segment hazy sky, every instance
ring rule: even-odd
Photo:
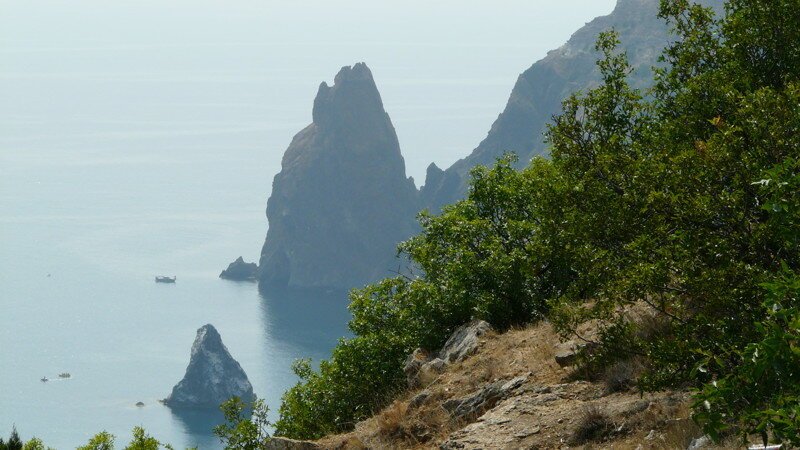
[[[506,101],[518,74],[563,42],[586,21],[612,11],[614,0],[413,0],[275,1],[141,0],[133,1],[93,0],[1,0],[0,5],[0,161],[43,158],[66,163],[125,163],[156,154],[168,156],[180,151],[195,151],[199,157],[206,153],[247,151],[265,169],[264,178],[270,180],[291,137],[310,121],[312,100],[320,81],[330,81],[341,66],[364,60],[373,70],[386,107],[397,129],[409,172],[421,184],[426,165],[433,160],[444,167],[469,153],[482,139]]]

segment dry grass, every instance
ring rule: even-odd
[[[602,382],[605,384],[607,393],[614,393],[627,391],[635,386],[637,379],[643,370],[643,366],[637,357],[632,359],[622,360],[617,362],[610,367],[606,368],[602,377]]]
[[[653,314],[650,310],[646,312],[637,314],[634,320],[636,327],[636,334],[638,338],[644,341],[650,341],[662,336],[669,334],[671,330],[671,324],[669,320],[662,315]]]
[[[408,415],[408,403],[396,401],[376,416],[376,421],[377,431],[381,434],[393,440],[398,439],[405,439],[408,435],[408,431],[406,419]]]
[[[586,408],[580,418],[578,424],[573,433],[572,442],[579,445],[591,442],[597,442],[605,440],[613,434],[616,428],[615,424],[611,417],[605,412],[600,410],[597,406],[593,405]]]
[[[664,441],[665,446],[669,448],[687,448],[693,440],[703,435],[704,434],[700,428],[689,418],[684,418],[682,419],[677,419],[670,422],[663,433]]]

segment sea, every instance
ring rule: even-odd
[[[238,256],[257,262],[268,225],[264,211],[281,158],[293,135],[311,122],[311,104],[321,81],[331,82],[340,67],[364,60],[371,68],[398,133],[409,173],[419,186],[430,161],[444,168],[476,147],[502,109],[518,74],[591,18],[611,11],[613,0],[565,0],[556,4],[511,0],[501,8],[495,1],[297,1],[202,1],[0,0],[0,437],[6,437],[14,426],[25,440],[35,436],[56,449],[76,448],[101,430],[115,434],[120,448],[129,441],[132,427],[142,425],[153,437],[177,447],[222,448],[210,429],[222,421],[218,413],[175,412],[159,403],[183,376],[197,328],[211,322],[276,419],[282,393],[298,381],[290,367],[297,358],[325,359],[340,338],[349,336],[346,291],[260,293],[255,283],[220,280],[219,272]],[[177,276],[175,284],[154,283],[156,275]]]

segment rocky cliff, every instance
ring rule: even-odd
[[[222,342],[221,337],[213,325],[207,324],[197,330],[197,335],[192,347],[190,361],[184,377],[173,389],[171,394],[163,401],[166,405],[175,408],[194,408],[217,409],[219,405],[233,396],[237,396],[247,402],[252,402],[255,398],[252,386],[240,365],[230,354],[228,350]]]
[[[630,78],[635,87],[647,87],[652,79],[651,67],[657,64],[657,58],[670,39],[669,29],[665,22],[657,17],[659,0],[619,0],[611,14],[593,20],[573,34],[565,45],[551,52],[519,76],[505,109],[494,122],[487,136],[472,153],[443,172],[434,166],[429,169],[425,185],[421,191],[424,205],[433,210],[462,198],[466,194],[469,170],[476,165],[490,165],[505,152],[512,151],[518,154],[520,167],[526,165],[532,157],[546,153],[543,133],[552,116],[560,111],[562,101],[575,92],[592,88],[598,83],[599,73],[595,64],[599,54],[593,49],[598,33],[614,28],[619,34],[623,48],[635,70]],[[695,3],[712,5],[720,11],[722,2],[713,0],[700,0]]]
[[[383,106],[381,98],[369,68],[363,62],[350,67],[345,67],[336,75],[333,85],[321,84],[313,106],[313,122],[295,136],[283,157],[281,172],[274,177],[272,193],[267,205],[268,231],[260,261],[260,282],[263,287],[324,288],[351,288],[385,277],[398,268],[398,260],[394,258],[396,244],[414,234],[416,227],[414,217],[419,208],[418,195],[412,179],[405,176],[405,166],[393,125]]]

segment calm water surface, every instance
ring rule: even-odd
[[[0,293],[3,297],[0,318],[0,346],[3,362],[0,371],[0,429],[4,435],[14,422],[25,437],[36,435],[57,448],[69,448],[86,441],[91,434],[105,429],[126,442],[134,425],[142,425],[157,438],[181,446],[219,447],[209,430],[220,420],[216,415],[193,413],[177,415],[158,402],[183,375],[196,329],[207,322],[216,325],[227,347],[247,372],[257,394],[276,410],[282,393],[297,380],[290,371],[291,362],[298,357],[324,358],[346,330],[347,313],[344,293],[260,296],[255,284],[217,280],[218,271],[242,249],[251,261],[262,233],[238,208],[248,209],[220,191],[213,215],[204,212],[177,188],[170,194],[151,186],[133,191],[124,178],[146,178],[159,171],[172,173],[168,178],[178,185],[186,174],[177,163],[155,163],[142,173],[126,175],[125,165],[107,167],[107,179],[96,180],[79,169],[54,170],[46,165],[16,166],[13,174],[4,170],[0,203],[5,211],[16,211],[0,219]],[[153,283],[154,274],[178,275],[175,285]],[[58,372],[71,372],[72,379],[57,380]],[[51,379],[47,384],[38,381],[43,375]],[[139,401],[146,403],[142,409],[134,405]]]

